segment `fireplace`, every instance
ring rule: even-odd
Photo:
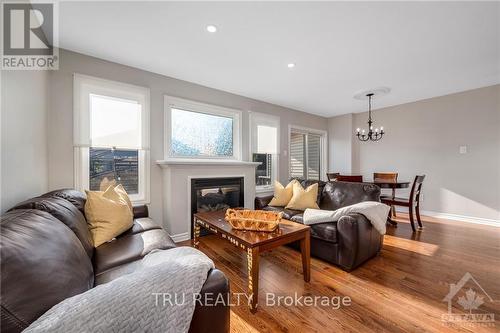
[[[193,221],[194,215],[195,213],[200,212],[224,210],[228,208],[240,207],[244,206],[244,177],[235,177],[233,178],[205,178],[191,179],[191,221]],[[200,235],[201,237],[209,233],[202,229]],[[193,238],[193,230],[191,224],[191,238]]]

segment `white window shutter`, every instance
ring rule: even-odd
[[[306,166],[305,165],[306,161],[305,154],[305,135],[300,133],[293,133],[292,131],[290,139],[290,177],[297,177],[306,178],[305,171]]]
[[[321,145],[321,135],[309,134],[307,136],[307,179],[319,180],[320,178]]]

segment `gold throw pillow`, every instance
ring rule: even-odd
[[[111,180],[106,177],[104,177],[101,181],[99,187],[100,185],[100,191],[104,192],[105,191],[111,186],[115,187],[116,185],[116,181],[115,179],[111,179]]]
[[[279,182],[275,180],[274,189],[274,196],[272,200],[270,201],[269,206],[284,207],[287,205],[292,197],[293,193],[293,187],[296,182],[298,185],[298,181],[294,179],[285,187]]]
[[[130,201],[125,191],[121,185],[114,187],[110,186],[106,191],[86,191],[87,195],[87,200],[85,206],[85,213],[94,244],[94,248],[116,237],[132,227],[133,223],[133,215]]]
[[[316,183],[311,185],[305,189],[302,186],[298,181],[293,186],[293,194],[291,199],[286,207],[287,209],[298,210],[304,211],[305,209],[310,208],[319,209],[319,206],[317,204],[318,184]]]

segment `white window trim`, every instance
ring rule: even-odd
[[[253,155],[253,148],[256,143],[257,138],[257,134],[254,129],[256,124],[259,125],[266,125],[277,128],[277,153],[273,161],[275,165],[276,180],[280,180],[279,175],[280,147],[280,136],[281,138],[280,124],[281,120],[280,117],[263,113],[249,111],[249,161],[252,161]],[[274,192],[274,184],[263,186],[256,186],[256,193],[260,194]]]
[[[328,159],[327,153],[328,151],[327,147],[328,141],[328,136],[327,131],[295,125],[290,124],[288,130],[288,150],[289,154],[288,161],[288,175],[290,175],[291,165],[291,153],[290,155],[291,147],[291,133],[295,132],[307,134],[308,133],[317,134],[321,136],[321,152],[322,154],[320,170],[320,180],[327,180],[326,176]]]
[[[138,161],[139,177],[139,194],[134,194],[130,195],[131,201],[135,204],[150,204],[150,153],[149,149],[150,139],[150,89],[143,87],[99,78],[75,73],[73,77],[73,109],[74,163],[74,187],[80,191],[89,190],[89,149],[91,145],[90,138],[90,115],[88,102],[88,98],[81,98],[90,94],[95,94],[113,97],[121,99],[137,100],[142,106],[142,111],[141,118],[142,122],[141,135],[142,147],[139,151]]]
[[[195,161],[199,160],[201,162],[209,160],[221,160],[242,161],[242,116],[240,110],[233,109],[189,100],[172,96],[164,95],[164,158],[168,161]],[[172,132],[171,123],[171,113],[172,108],[218,116],[229,117],[233,119],[233,156],[229,157],[221,156],[173,156],[171,148],[171,136]]]

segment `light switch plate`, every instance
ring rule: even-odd
[[[459,153],[462,154],[466,154],[467,152],[467,146],[460,146],[459,149]]]

